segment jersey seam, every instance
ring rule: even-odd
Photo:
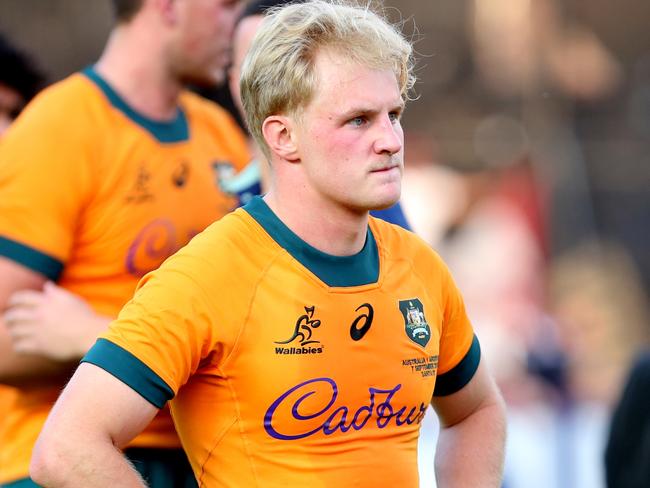
[[[232,427],[237,422],[238,418],[235,416],[232,421],[223,432],[217,435],[210,449],[207,454],[205,459],[201,465],[201,472],[199,477],[197,481],[200,487],[205,486],[203,482],[203,478],[205,474],[205,467],[208,462],[212,456],[212,454],[219,444],[223,438]]]
[[[268,265],[263,270],[254,286],[254,290],[251,294],[246,314],[239,329],[237,336],[234,341],[232,349],[228,355],[224,359],[220,368],[221,369],[225,370],[230,362],[232,357],[238,352],[240,341],[251,314],[253,302],[261,282],[268,272],[271,267],[277,260],[281,253],[279,249],[270,259]]]
[[[243,424],[241,412],[240,404],[236,390],[230,378],[226,373],[225,370],[235,354],[238,352],[242,337],[249,321],[255,297],[257,294],[260,284],[268,272],[271,267],[281,255],[282,248],[279,248],[271,258],[266,266],[260,274],[250,298],[246,314],[234,343],[231,351],[224,360],[218,370],[223,377],[227,379],[228,386],[235,406],[236,415],[236,419],[239,419],[239,430],[246,454],[249,460],[251,470],[256,486],[259,486],[259,479],[253,458],[249,438]]]

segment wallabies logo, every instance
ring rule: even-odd
[[[305,313],[299,317],[295,324],[293,334],[288,339],[281,341],[277,341],[274,343],[280,345],[275,347],[276,354],[286,354],[290,355],[299,354],[319,354],[323,352],[323,345],[317,340],[312,338],[313,331],[321,326],[321,321],[314,318],[315,306],[308,307],[304,306]]]

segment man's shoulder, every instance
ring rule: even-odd
[[[100,111],[96,110],[101,101],[100,96],[90,81],[80,73],[76,73],[47,87],[32,100],[8,130],[3,140],[0,158],[6,163],[13,160],[18,167],[22,167],[30,161],[36,164],[40,161],[44,162],[76,160],[84,143],[96,149],[98,139],[103,133]]]
[[[229,269],[236,269],[244,263],[254,264],[259,260],[266,260],[270,254],[278,251],[274,246],[272,241],[255,220],[244,208],[238,208],[211,224],[204,230],[195,236],[192,241],[181,251],[190,255],[205,257],[209,262],[218,263]]]
[[[68,111],[59,114],[59,117],[65,117],[69,114],[69,110],[82,106],[87,100],[96,98],[98,94],[91,81],[84,76],[82,72],[78,72],[52,84],[41,91],[35,98],[31,105],[43,107],[67,107]]]
[[[62,80],[52,84],[43,90],[30,102],[14,125],[20,126],[25,124],[36,129],[43,124],[48,125],[53,123],[60,128],[70,128],[74,126],[81,128],[90,128],[88,124],[84,122],[78,123],[80,119],[86,119],[92,116],[93,112],[92,107],[96,105],[100,99],[98,92],[89,80],[81,73],[75,73]]]
[[[432,251],[431,247],[421,238],[417,234],[398,225],[376,217],[370,216],[369,221],[370,229],[378,240],[381,241],[382,245],[388,247],[403,247],[412,249]]]
[[[369,224],[371,230],[377,241],[379,247],[385,256],[398,260],[406,260],[414,262],[420,262],[427,261],[436,266],[445,265],[437,252],[423,239],[415,233],[400,226],[386,221],[382,219],[371,216]]]

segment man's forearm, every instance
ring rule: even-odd
[[[505,410],[499,398],[483,407],[461,422],[449,427],[441,427],[436,453],[435,466],[437,484],[439,488],[477,488],[497,488],[501,486],[504,457],[506,430]]]
[[[137,472],[124,456],[121,451],[108,442],[84,445],[82,449],[68,441],[48,443],[44,446],[39,440],[34,450],[30,468],[30,476],[33,481],[45,488],[74,488],[78,487],[111,488],[117,487],[132,488],[142,488],[147,486]]]
[[[142,487],[146,486],[120,450],[145,429],[159,410],[129,386],[99,367],[88,363],[82,363],[79,367],[53,407],[32,452],[30,475],[38,484],[47,487]]]
[[[58,384],[62,385],[67,381],[78,364],[78,360],[72,361],[55,361],[39,355],[31,354],[20,354],[13,351],[11,340],[0,315],[0,384],[5,384],[11,386],[25,387]]]

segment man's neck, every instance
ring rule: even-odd
[[[322,200],[318,202],[308,201],[296,198],[295,193],[284,199],[278,192],[271,191],[263,198],[269,207],[288,228],[304,241],[313,247],[325,253],[336,256],[353,256],[362,250],[366,240],[368,220],[368,212],[358,212],[350,210],[339,204]]]
[[[129,106],[144,116],[159,121],[173,120],[177,112],[178,99],[182,86],[181,82],[173,76],[165,62],[160,43],[153,39],[143,37],[138,30],[125,26],[114,29],[103,53],[95,67],[97,71],[125,101]]]

